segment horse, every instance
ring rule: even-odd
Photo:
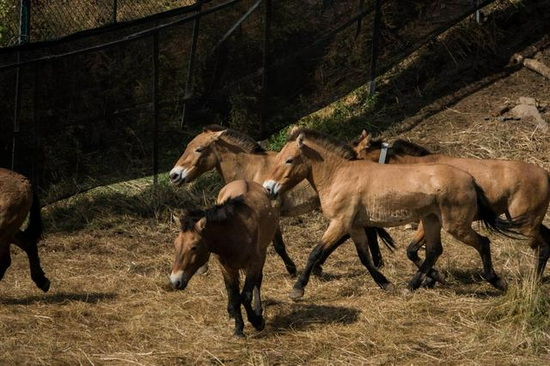
[[[228,296],[227,310],[230,318],[235,320],[235,336],[244,336],[244,323],[241,312],[241,304],[245,308],[249,322],[260,332],[265,326],[261,302],[260,292],[267,247],[273,239],[278,227],[279,211],[271,205],[271,201],[262,185],[253,181],[235,180],[224,186],[217,197],[217,205],[204,211],[200,210],[189,210],[180,220],[180,230],[175,240],[176,255],[169,280],[175,289],[184,289],[195,272],[208,261],[210,253],[214,253],[219,261]],[[245,281],[241,293],[239,273],[241,269],[245,275]]]
[[[216,169],[221,176],[224,184],[240,179],[262,183],[274,164],[276,152],[266,150],[252,138],[236,130],[214,125],[204,127],[202,131],[188,143],[187,147],[170,172],[169,176],[172,184],[177,185],[191,182],[210,170]],[[319,199],[317,194],[307,182],[303,182],[281,196],[281,216],[295,216],[307,213],[319,207]],[[395,246],[391,237],[382,229],[367,229],[367,235],[369,239],[369,248],[372,254],[375,266],[380,267],[384,264],[377,240],[377,233],[388,247],[392,250]],[[274,247],[276,251],[283,260],[288,273],[292,276],[296,276],[296,266],[287,253],[280,228],[275,232]],[[319,263],[314,269],[314,274],[321,275],[322,269]],[[338,242],[343,243],[348,239],[350,235],[345,235]]]
[[[297,299],[302,297],[314,264],[337,243],[337,239],[348,232],[356,244],[363,245],[367,239],[362,228],[368,226],[393,227],[420,220],[423,224],[426,241],[426,259],[417,263],[419,268],[407,286],[412,290],[417,289],[428,274],[433,278],[441,280],[440,275],[431,268],[442,253],[441,238],[441,228],[462,242],[475,248],[482,259],[485,279],[499,290],[506,290],[506,282],[495,273],[492,265],[489,239],[472,230],[471,224],[478,215],[489,228],[502,233],[513,231],[513,225],[518,223],[503,220],[490,210],[483,192],[468,173],[444,164],[382,165],[366,160],[359,160],[352,147],[320,132],[296,127],[290,134],[286,144],[277,155],[275,166],[264,182],[264,186],[275,198],[306,178],[319,195],[323,214],[330,222],[321,240],[309,255],[305,269],[294,285],[290,298]],[[383,289],[389,289],[393,286],[378,270],[369,266],[369,271],[378,285]]]
[[[542,223],[549,206],[550,198],[550,177],[547,171],[535,165],[518,161],[491,159],[477,159],[456,157],[432,153],[424,147],[401,139],[396,140],[392,145],[373,138],[364,130],[361,135],[354,143],[359,158],[382,162],[380,156],[385,156],[383,163],[396,164],[438,163],[446,164],[464,170],[473,176],[479,186],[484,190],[493,211],[498,214],[503,214],[507,217],[524,217],[523,224],[516,230],[526,237],[530,247],[537,252],[538,259],[535,266],[537,279],[541,279],[550,254],[550,229]],[[414,257],[422,245],[424,237],[421,225],[408,248],[408,253]]]
[[[28,179],[22,175],[8,169],[0,168],[0,281],[11,264],[10,245],[14,244],[21,248],[27,255],[29,262],[32,279],[38,288],[45,292],[49,291],[50,283],[41,267],[38,253],[37,242],[42,238],[42,231],[41,208],[39,200]],[[20,229],[28,215],[30,221],[24,231]]]

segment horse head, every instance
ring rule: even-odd
[[[170,277],[170,281],[174,289],[184,290],[188,282],[198,269],[208,262],[210,252],[207,244],[203,239],[202,234],[206,224],[206,218],[202,210],[186,211],[183,216],[178,219],[180,230],[174,241],[176,255],[174,260]]]
[[[206,129],[190,141],[185,150],[172,169],[169,176],[172,184],[177,185],[190,182],[206,172],[215,168],[218,163],[216,154],[213,146],[215,143],[226,130],[217,130]]]

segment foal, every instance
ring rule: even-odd
[[[22,175],[6,169],[0,168],[0,281],[11,263],[10,246],[12,243],[16,245],[26,252],[29,261],[32,279],[39,288],[45,292],[47,292],[50,286],[50,282],[46,277],[40,265],[37,244],[42,235],[42,226],[40,210],[40,204],[37,196],[33,193],[30,182]],[[25,230],[21,232],[20,228],[29,214],[29,223]]]
[[[409,284],[410,289],[418,288],[427,274],[433,275],[430,271],[442,252],[440,232],[442,228],[459,240],[475,248],[479,253],[483,263],[485,279],[498,289],[505,290],[507,285],[494,271],[491,260],[489,239],[478,234],[470,226],[477,215],[491,228],[498,230],[509,230],[513,224],[499,219],[489,208],[482,190],[475,183],[474,179],[466,172],[444,164],[390,165],[382,165],[369,161],[357,160],[355,151],[350,147],[319,132],[305,129],[296,129],[291,132],[287,143],[278,154],[276,166],[263,185],[274,196],[282,193],[302,180],[307,179],[319,194],[323,213],[330,223],[321,240],[310,254],[306,267],[291,291],[291,298],[302,297],[314,264],[337,243],[337,239],[348,232],[356,244],[363,245],[367,239],[361,228],[365,226],[393,227],[420,220],[424,226],[426,241],[426,259],[419,265],[419,269]],[[381,273],[369,266],[369,271],[379,286],[385,289],[391,285]]]
[[[258,183],[239,180],[230,183],[223,187],[218,196],[216,206],[204,211],[197,210],[186,213],[180,220],[181,229],[175,240],[176,254],[170,278],[170,282],[175,289],[184,289],[195,272],[208,261],[210,253],[214,253],[219,261],[228,296],[227,310],[230,318],[235,318],[235,336],[243,336],[244,323],[241,312],[240,305],[244,306],[249,322],[258,330],[262,330],[265,325],[261,303],[260,292],[267,247],[272,240],[278,227],[279,215],[278,210],[273,207],[265,189]],[[245,273],[245,282],[241,293],[239,274],[240,269]]]
[[[386,157],[383,163],[396,164],[441,163],[450,165],[468,172],[485,193],[492,210],[498,214],[505,214],[508,218],[515,217],[523,217],[522,225],[516,230],[527,237],[531,248],[536,250],[538,258],[536,265],[536,272],[538,279],[542,277],[547,262],[550,256],[550,229],[542,223],[549,206],[550,198],[550,177],[547,171],[535,165],[517,161],[489,159],[476,159],[455,157],[431,153],[421,146],[402,140],[397,140],[392,144],[387,144],[378,139],[374,140],[364,130],[355,147],[358,157],[373,161],[380,161],[381,155]],[[414,238],[408,248],[409,257],[417,257],[417,253],[424,240],[424,232],[420,225]]]

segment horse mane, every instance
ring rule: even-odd
[[[238,195],[240,196],[233,197],[223,202],[205,210],[197,209],[185,209],[180,219],[181,229],[184,232],[195,230],[195,224],[204,217],[206,218],[206,222],[217,222],[217,223],[226,221],[232,218],[235,214],[237,208],[242,206],[245,204],[244,195]]]
[[[181,231],[186,232],[194,230],[195,225],[201,218],[205,216],[205,211],[200,209],[185,209],[180,218]]]
[[[429,150],[417,144],[400,139],[397,139],[392,145],[392,149],[395,154],[405,155],[420,156],[424,156],[432,154]]]
[[[411,142],[401,139],[399,139],[391,144],[391,147],[388,151],[389,156],[401,155],[420,156],[424,156],[433,154],[429,150],[421,146]],[[369,145],[375,149],[382,149],[383,140],[379,138],[371,139]],[[354,146],[358,145],[360,141],[360,138],[353,141]]]
[[[231,198],[206,210],[205,214],[207,222],[222,222],[231,219],[235,214],[235,210],[240,207],[242,207],[245,203],[244,195],[239,195]]]
[[[349,160],[353,160],[357,159],[357,154],[352,147],[342,142],[335,138],[324,133],[318,131],[305,128],[294,128],[290,133],[287,139],[287,142],[295,140],[302,132],[306,139],[311,140],[317,143],[338,155],[343,158]]]
[[[265,149],[255,140],[249,136],[243,133],[236,130],[218,125],[210,125],[203,128],[203,132],[214,132],[225,131],[222,137],[228,140],[232,143],[237,145],[248,153],[264,153]]]

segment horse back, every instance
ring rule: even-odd
[[[252,237],[256,237],[259,247],[266,248],[272,240],[275,233],[278,227],[279,219],[279,212],[272,204],[264,187],[260,184],[254,181],[236,180],[223,187],[218,196],[218,204],[229,199],[241,196],[244,198],[244,206],[237,208],[235,220],[245,227],[241,228]]]
[[[0,240],[12,237],[20,228],[29,212],[32,202],[32,187],[28,179],[22,175],[6,169],[0,168]]]

